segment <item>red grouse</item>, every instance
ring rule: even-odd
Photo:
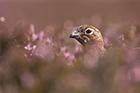
[[[84,47],[88,49],[91,48],[98,49],[96,50],[100,52],[98,53],[102,53],[101,54],[105,52],[104,43],[103,38],[100,31],[98,29],[91,25],[82,25],[77,27],[76,27],[70,35],[70,38],[73,38],[80,42]]]

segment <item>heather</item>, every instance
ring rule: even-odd
[[[60,0],[60,2],[54,0],[42,1],[44,0],[32,2],[32,0],[19,2],[15,0],[12,2],[7,0],[7,2],[0,2],[1,6],[0,13],[0,76],[0,93],[139,93],[140,91],[139,87],[140,81],[140,34],[139,29],[140,31],[139,18],[138,20],[139,14],[137,13],[138,4],[133,2],[136,6],[132,6],[130,1],[125,3],[120,0],[114,2],[107,0],[107,2],[101,3],[101,1],[90,1],[90,0],[78,2],[74,1],[67,1]],[[101,32],[105,43],[106,53],[98,60],[94,57],[89,59],[90,54],[85,54],[83,47],[81,44],[76,41],[69,38],[69,34],[70,34],[74,27],[81,25],[82,24],[89,24],[94,26],[98,28]],[[85,8],[81,7],[81,6],[85,5]],[[82,59],[86,57],[86,61]],[[78,6],[82,9],[77,8]]]

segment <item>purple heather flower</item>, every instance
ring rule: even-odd
[[[6,20],[5,17],[0,17],[0,21],[3,22],[7,21]]]
[[[128,75],[128,79],[132,82],[136,82],[134,83],[139,82],[140,82],[140,66],[134,66],[133,68],[129,70]]]

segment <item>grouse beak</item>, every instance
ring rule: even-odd
[[[83,45],[85,45],[86,42],[80,37],[80,33],[76,31],[73,31],[70,35],[69,37],[72,38],[76,39],[78,41]]]
[[[69,37],[72,38],[76,38],[74,39],[79,38],[79,34],[80,36],[79,32],[75,31],[73,31],[70,35]]]

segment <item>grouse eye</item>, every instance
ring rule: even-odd
[[[89,29],[88,28],[85,32],[85,34],[89,34],[89,35],[93,34],[93,31]]]

